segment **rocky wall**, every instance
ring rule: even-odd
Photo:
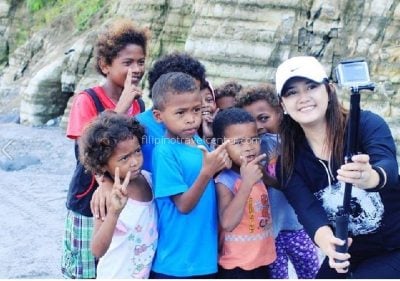
[[[246,85],[262,82],[273,82],[275,69],[281,62],[291,56],[303,54],[316,56],[324,65],[328,73],[335,79],[332,69],[341,59],[351,57],[365,57],[369,63],[371,78],[378,85],[375,93],[362,93],[362,108],[374,110],[388,120],[397,140],[400,141],[400,5],[400,0],[342,0],[334,1],[312,0],[168,0],[118,0],[108,1],[107,16],[112,15],[129,17],[144,26],[148,26],[152,32],[151,48],[149,53],[148,66],[161,55],[175,50],[186,51],[194,55],[206,66],[209,78],[215,86],[233,78]],[[64,29],[66,40],[54,41],[61,36],[54,32],[33,36],[32,40],[8,56],[9,64],[0,78],[0,96],[7,90],[18,94],[22,100],[20,110],[21,122],[28,124],[40,124],[59,115],[71,93],[100,82],[102,78],[93,71],[92,45],[96,27],[84,34],[77,34],[67,25]],[[50,65],[58,65],[51,71],[52,77],[40,74],[49,70]],[[1,9],[4,0],[0,0],[0,17],[5,14]],[[349,95],[343,92],[342,97],[346,104]],[[49,104],[49,101],[60,103],[59,107]],[[68,112],[68,106],[64,113],[64,125]],[[52,82],[36,81],[51,78]],[[44,93],[44,97],[38,98],[34,96]],[[53,64],[59,57],[59,64]],[[147,91],[145,82],[143,86]],[[54,52],[59,52],[58,56]]]

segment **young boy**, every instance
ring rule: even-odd
[[[153,156],[153,179],[156,202],[159,212],[159,243],[152,269],[151,278],[212,278],[217,271],[217,205],[213,175],[224,168],[228,168],[232,165],[225,149],[227,142],[212,152],[208,152],[206,143],[196,134],[202,122],[201,108],[202,104],[202,98],[194,80],[190,75],[178,72],[171,72],[161,76],[152,88],[153,112],[155,119],[166,127],[166,133],[162,143],[155,145]]]
[[[148,79],[150,92],[150,99],[152,96],[152,87],[161,75],[171,72],[182,72],[188,74],[195,79],[197,87],[199,87],[205,83],[205,75],[206,71],[204,66],[196,59],[186,53],[173,52],[162,57],[154,63],[153,67],[149,71]],[[165,135],[165,126],[161,123],[156,122],[153,115],[152,109],[150,109],[136,116],[137,119],[146,130],[145,140],[142,146],[144,157],[150,160],[145,162],[143,167],[150,172],[152,171],[152,152],[157,141],[160,141],[161,137]]]
[[[194,78],[197,88],[206,83],[205,76],[206,71],[204,65],[199,62],[198,60],[186,53],[180,52],[174,52],[164,56],[157,60],[149,71],[148,78],[150,93],[150,97],[152,97],[152,88],[153,86],[161,75],[171,72],[182,72],[187,74]],[[156,144],[163,141],[166,129],[163,123],[158,123],[153,116],[153,109],[151,108],[135,116],[135,117],[145,129],[145,135],[143,140],[142,149],[144,160],[145,158],[143,169],[152,172],[152,158],[153,150]],[[103,183],[100,188],[96,190],[93,196],[92,204],[93,214],[97,216],[105,217],[107,197],[106,196],[111,190],[112,185]],[[116,112],[123,112],[120,107]]]
[[[296,214],[281,191],[268,185],[268,193],[270,198],[274,232],[276,241],[277,260],[270,266],[271,278],[276,279],[285,279],[289,278],[288,261],[290,260],[294,267],[298,278],[303,279],[314,279],[319,268],[319,262],[317,250],[311,239],[304,230],[302,225],[298,221]],[[242,108],[251,114],[256,121],[258,135],[261,139],[261,151],[267,154],[268,164],[267,169],[270,175],[275,177],[275,167],[278,156],[278,128],[283,114],[273,85],[269,84],[262,84],[251,87],[248,87],[242,90],[237,97],[237,106]]]
[[[270,277],[268,265],[272,263],[276,258],[275,246],[274,242],[269,200],[267,190],[262,180],[263,176],[262,167],[260,163],[267,155],[260,153],[260,142],[254,118],[248,113],[242,109],[236,108],[229,108],[217,114],[213,124],[214,136],[219,144],[225,139],[231,140],[226,147],[228,154],[232,161],[232,168],[224,170],[219,174],[215,180],[217,188],[220,224],[222,229],[220,241],[221,242],[219,260],[219,278],[250,279],[258,278],[263,279]]]
[[[99,34],[95,47],[96,53],[96,71],[106,78],[104,84],[92,87],[93,97],[84,91],[75,96],[70,113],[67,130],[67,137],[75,140],[79,139],[85,126],[100,113],[101,109],[114,109],[118,106],[123,107],[127,115],[132,116],[138,114],[141,110],[138,100],[142,93],[139,87],[139,83],[145,72],[145,65],[147,46],[149,35],[148,30],[136,26],[131,20],[121,19],[114,22],[103,32]],[[90,250],[90,241],[93,230],[93,221],[90,203],[93,193],[97,186],[94,177],[89,177],[87,186],[81,182],[86,178],[78,162],[67,195],[67,211],[62,249],[61,266],[63,277],[74,279],[87,279],[96,277],[96,260]]]

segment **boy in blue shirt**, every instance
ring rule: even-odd
[[[213,174],[225,168],[230,168],[231,162],[225,148],[227,142],[212,152],[208,151],[207,145],[197,134],[198,129],[201,125],[202,119],[201,111],[202,103],[201,95],[195,81],[190,75],[178,72],[171,72],[161,76],[152,88],[153,112],[155,119],[166,127],[166,134],[162,142],[155,146],[153,156],[153,179],[156,202],[159,212],[159,242],[150,277],[158,279],[163,278],[214,278],[217,271],[217,205]]]

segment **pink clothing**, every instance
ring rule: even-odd
[[[271,264],[276,258],[275,242],[273,237],[272,222],[270,211],[269,200],[266,187],[262,182],[258,182],[252,189],[246,205],[242,220],[238,226],[231,232],[222,232],[220,241],[222,245],[218,263],[225,269],[231,269],[239,267],[245,270],[251,270],[263,266]],[[234,194],[238,191],[241,183],[241,179],[237,179],[234,186]]]

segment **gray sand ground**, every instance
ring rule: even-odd
[[[73,142],[67,139],[63,130],[57,127],[34,128],[11,123],[0,124],[0,231],[0,279],[19,278],[39,279],[48,278],[54,279],[62,278],[60,271],[60,261],[64,219],[66,211],[65,202],[68,186],[75,163],[73,151]],[[290,267],[290,276],[296,277],[292,267]],[[7,171],[7,169],[18,169],[13,171]]]
[[[1,201],[0,206],[0,233],[0,279],[11,278],[62,278],[60,271],[60,262],[61,244],[63,232],[63,224],[65,213],[65,201],[68,184],[74,166],[73,143],[65,138],[64,133],[60,128],[37,128],[27,127],[15,124],[0,124],[0,186],[0,195]],[[13,171],[4,171],[7,168],[25,165],[29,165],[24,169]]]

